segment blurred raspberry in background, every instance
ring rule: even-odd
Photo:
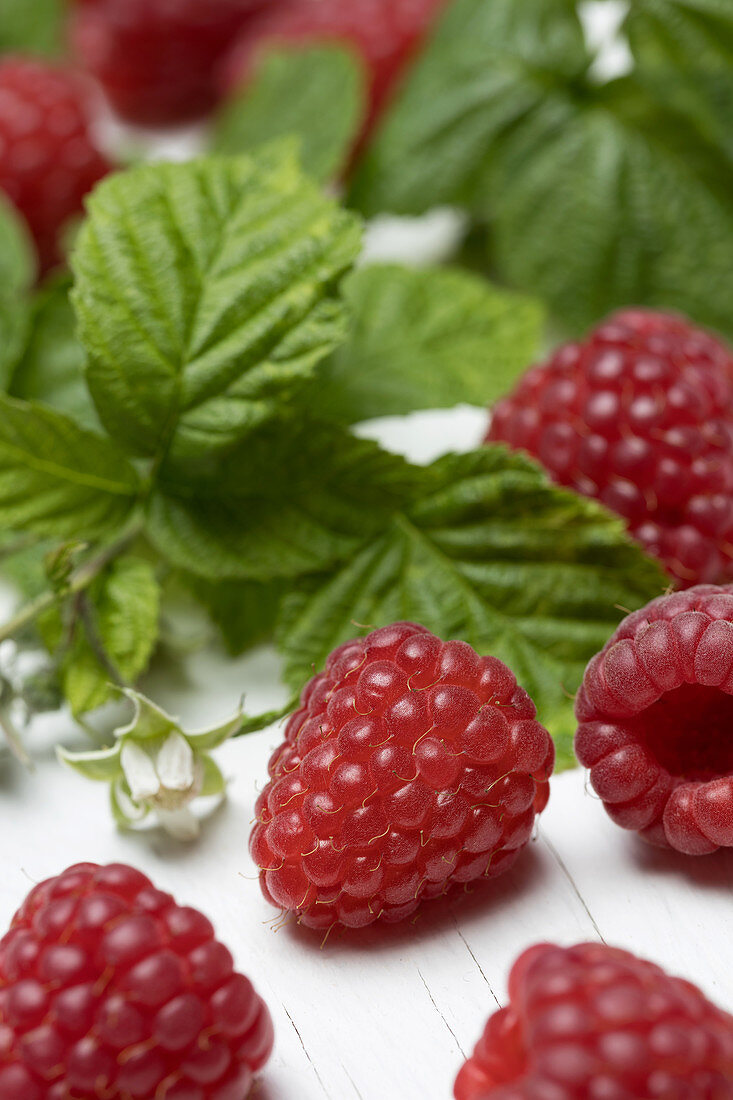
[[[253,76],[259,58],[266,48],[274,46],[311,46],[316,43],[344,44],[351,47],[365,63],[369,85],[369,108],[359,146],[367,139],[389,102],[405,69],[415,55],[438,13],[448,4],[446,0],[309,0],[283,0],[270,4],[260,17],[248,22],[223,67],[223,89],[228,92],[246,83]]]
[[[95,147],[90,130],[94,97],[84,79],[73,71],[41,61],[9,56],[0,62],[0,187],[22,215],[36,244],[41,275],[60,262],[63,254],[63,233],[70,220],[81,213],[83,197],[111,167]]]
[[[72,44],[82,64],[98,79],[113,109],[126,121],[151,127],[169,127],[202,118],[214,107],[218,99],[217,66],[235,36],[252,16],[266,4],[266,0],[77,0],[71,28]]]

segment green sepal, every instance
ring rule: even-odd
[[[202,786],[199,792],[199,797],[208,797],[222,794],[226,791],[227,781],[218,765],[211,756],[205,753],[198,758],[203,765],[204,771]]]
[[[135,708],[133,718],[128,725],[115,731],[115,736],[120,739],[129,738],[135,741],[145,741],[165,737],[172,732],[181,732],[177,721],[143,694],[131,688],[127,688],[122,690],[126,697],[131,700]]]
[[[122,743],[118,741],[115,745],[109,748],[84,752],[72,752],[59,745],[56,750],[58,759],[63,763],[69,766],[86,778],[99,782],[113,783],[122,777],[123,773],[120,761]]]

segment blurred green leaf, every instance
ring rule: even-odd
[[[55,54],[60,52],[63,42],[63,34],[67,13],[65,0],[2,0],[2,7],[0,11],[0,54],[15,52],[38,54]]]
[[[343,291],[353,317],[349,339],[318,369],[321,382],[318,403],[320,414],[348,423],[385,415],[405,414],[417,409],[447,407],[462,403],[487,405],[504,393],[539,351],[544,317],[543,307],[530,299],[498,289],[482,279],[457,270],[434,268],[412,269],[394,265],[375,265],[362,268],[347,278]]]
[[[354,53],[333,45],[303,50],[279,50],[265,56],[255,79],[226,104],[215,123],[213,146],[214,152],[226,154],[245,153],[280,136],[295,135],[299,140],[301,161],[305,171],[314,178],[326,182],[335,178],[343,169],[364,117],[366,105],[365,79]]]
[[[64,277],[44,288],[38,295],[33,307],[29,339],[14,374],[10,392],[13,396],[46,404],[70,416],[85,427],[98,428],[99,422],[85,379],[86,355],[76,332],[76,318],[69,299],[70,281]]]
[[[673,107],[698,125],[705,136],[719,145],[733,160],[733,4],[728,0],[633,0],[624,27],[635,58],[637,78],[650,89],[660,103]]]
[[[191,575],[187,581],[196,597],[203,604],[221,635],[228,652],[235,656],[273,636],[285,586],[279,582],[260,583],[244,581],[207,581]]]
[[[457,0],[449,4],[370,148],[354,180],[350,199],[368,216],[384,211],[414,215],[440,204],[473,206],[476,196],[483,197],[485,172],[496,143],[504,133],[540,106],[553,91],[581,79],[590,62],[573,0]]]

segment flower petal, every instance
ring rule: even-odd
[[[125,777],[129,785],[133,801],[140,802],[155,795],[160,791],[161,783],[151,757],[136,743],[128,739],[123,742],[120,756],[120,760]]]
[[[187,791],[193,786],[195,777],[195,769],[194,752],[185,737],[180,732],[172,732],[165,740],[158,753],[156,763],[157,774],[163,787],[176,791]]]

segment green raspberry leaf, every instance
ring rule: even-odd
[[[37,297],[32,313],[30,334],[27,345],[14,373],[10,393],[16,397],[45,404],[67,414],[85,427],[98,428],[99,422],[85,379],[86,355],[76,332],[76,318],[69,299],[70,281],[65,278],[60,278],[44,288]]]
[[[59,53],[61,47],[65,14],[65,4],[60,0],[3,0],[0,22],[0,54],[5,53],[18,52],[44,55]]]
[[[381,209],[416,214],[441,201],[463,206],[489,227],[492,252],[489,259],[503,281],[546,299],[565,326],[579,333],[614,308],[631,303],[685,312],[701,323],[733,333],[728,288],[733,280],[733,204],[730,191],[730,162],[667,102],[659,107],[636,77],[597,86],[586,76],[588,63],[574,6],[561,0],[495,1],[459,0],[449,8],[355,182],[353,200],[369,214]]]
[[[365,114],[366,99],[365,80],[356,58],[351,52],[337,46],[325,46],[306,50],[278,50],[265,56],[255,80],[224,107],[216,123],[213,141],[214,152],[225,154],[245,153],[275,138],[291,134],[299,137],[302,166],[313,178],[327,182],[342,171]]]
[[[532,300],[493,287],[478,277],[455,270],[436,268],[412,269],[394,265],[373,265],[356,271],[346,279],[343,290],[353,316],[350,338],[320,367],[322,386],[317,405],[322,414],[347,423],[384,415],[405,414],[417,409],[450,406],[460,403],[486,405],[502,394],[539,351],[544,315],[543,307]]]
[[[182,164],[149,164],[108,178],[94,191],[71,263],[77,277],[73,299],[89,361],[87,379],[100,417],[108,432],[131,453],[196,466],[200,457],[231,446],[276,412],[280,403],[311,376],[315,364],[344,337],[344,312],[333,290],[358,253],[361,235],[359,222],[321,194],[316,184],[300,174],[294,149],[280,145],[255,157],[209,158]]]
[[[14,378],[23,355],[29,335],[31,311],[28,299],[21,295],[0,295],[0,392],[8,392],[12,387]]]
[[[371,532],[379,532],[391,510],[414,492],[415,473],[403,459],[336,427],[300,419],[276,423],[258,433],[215,474],[210,484],[195,485],[195,497],[188,486],[170,484],[153,494],[147,512],[147,532],[155,547],[171,564],[210,581],[247,580],[266,582],[324,569],[351,556]]]
[[[637,76],[651,91],[659,102],[673,107],[697,124],[705,136],[716,143],[733,159],[733,129],[730,124],[733,113],[733,5],[727,0],[633,0],[624,26],[635,58]]]
[[[71,648],[64,660],[63,677],[64,692],[75,716],[94,710],[114,697],[116,690],[113,680],[118,678],[125,683],[133,684],[146,669],[157,641],[160,598],[160,590],[152,565],[143,559],[127,556],[114,561],[88,591],[84,612],[77,621]]]
[[[631,302],[685,312],[700,322],[733,334],[728,288],[733,280],[733,206],[729,194],[729,171],[681,120],[650,111],[645,96],[629,77],[599,89],[590,106],[580,108],[565,98],[550,99],[508,137],[495,161],[487,201],[496,203],[493,229],[495,262],[508,280],[544,297],[568,326],[579,332],[613,309]]]
[[[457,0],[450,4],[366,156],[353,184],[352,201],[370,215],[385,210],[408,214],[420,213],[440,203],[472,206],[475,193],[482,193],[487,161],[499,136],[542,103],[553,87],[581,77],[589,63],[580,22],[571,0]]]
[[[461,455],[449,455],[425,470],[425,490],[411,507],[395,513],[379,537],[372,539],[335,573],[301,584],[286,598],[278,636],[289,685],[299,688],[335,646],[358,633],[355,623],[377,626],[401,619],[418,621],[445,638],[463,638],[483,654],[493,654],[507,663],[535,700],[540,718],[555,736],[561,767],[572,763],[572,695],[579,686],[586,663],[604,645],[626,609],[636,609],[661,592],[666,584],[661,572],[626,535],[621,522],[596,503],[550,485],[544,473],[526,458],[496,446]]]
[[[248,581],[227,581],[213,582],[193,576],[186,578],[189,588],[204,607],[220,632],[225,646],[230,655],[237,656],[253,646],[271,638],[274,634],[284,587],[282,582],[259,583]]]
[[[32,285],[36,277],[36,264],[34,248],[24,222],[6,198],[0,193],[0,285],[3,295],[27,291]]]
[[[79,427],[72,419],[42,406],[0,396],[0,524],[4,527],[30,531],[42,536],[55,536],[65,539],[91,539],[120,528],[135,505],[139,489],[139,479],[134,469],[110,440]]]
[[[34,248],[24,223],[13,207],[0,193],[0,390],[6,391],[10,385],[14,372],[23,353],[29,330],[30,306],[28,293],[36,277],[36,264]]]

